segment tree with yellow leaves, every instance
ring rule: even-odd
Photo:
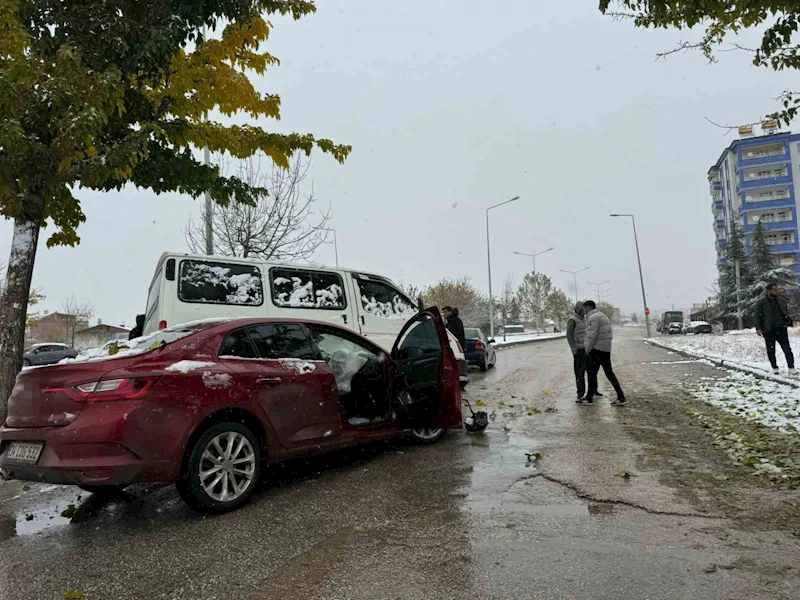
[[[287,14],[297,19],[316,10],[313,2],[302,0],[126,0],[110,3],[83,3],[54,0],[0,0],[0,214],[15,221],[7,272],[5,300],[0,308],[0,423],[5,418],[5,404],[21,365],[26,311],[40,229],[48,222],[53,226],[47,246],[78,244],[77,228],[86,218],[73,192],[80,187],[109,191],[131,184],[160,193],[174,191],[197,197],[206,192],[220,205],[234,200],[249,204],[266,191],[196,160],[195,150],[202,146],[243,159],[261,151],[283,167],[298,150],[308,154],[315,147],[343,162],[351,148],[306,134],[278,134],[252,125],[230,126],[203,119],[213,109],[227,116],[245,114],[254,119],[280,117],[280,97],[258,92],[248,77],[278,64],[278,59],[261,49],[270,32],[269,14]],[[203,37],[204,28],[213,30],[225,23],[220,40]]]

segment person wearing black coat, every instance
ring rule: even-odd
[[[461,346],[462,350],[466,348],[466,340],[464,326],[459,316],[459,309],[447,306],[443,310],[443,314],[446,320],[446,327],[456,338]]]
[[[779,373],[776,356],[776,342],[780,345],[786,358],[788,368],[790,373],[794,373],[794,358],[788,336],[788,327],[792,325],[792,322],[785,299],[780,294],[780,289],[776,283],[771,283],[767,285],[765,296],[758,301],[755,307],[754,314],[756,330],[759,336],[763,336],[766,344],[767,354],[774,373]]]
[[[130,340],[143,336],[143,329],[145,321],[145,315],[141,314],[136,316],[136,325],[129,333],[129,340]]]

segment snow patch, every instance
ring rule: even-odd
[[[228,374],[222,373],[214,374],[216,373],[203,372],[202,379],[205,386],[210,389],[222,389],[229,388],[232,384],[232,377]]]
[[[178,372],[183,374],[187,374],[192,371],[200,369],[213,367],[215,364],[214,362],[183,360],[175,363],[165,368],[166,371],[173,372]]]
[[[307,374],[315,371],[317,366],[312,363],[301,359],[293,359],[288,358],[284,359],[279,359],[278,362],[301,375]]]

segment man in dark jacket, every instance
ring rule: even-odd
[[[136,325],[129,333],[129,340],[130,340],[143,336],[143,329],[145,321],[145,315],[141,314],[136,316]]]
[[[462,351],[466,346],[466,340],[464,326],[459,316],[459,309],[447,306],[443,310],[443,314],[447,322],[446,325],[447,329],[455,336],[462,348]]]
[[[788,337],[788,327],[792,325],[785,299],[780,294],[780,289],[776,283],[771,283],[767,285],[765,296],[757,302],[754,313],[756,330],[759,336],[763,336],[766,344],[767,354],[774,373],[779,374],[777,363],[775,347],[779,343],[785,356],[790,373],[795,372],[794,358]]]

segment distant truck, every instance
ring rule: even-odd
[[[661,320],[657,323],[657,331],[663,333],[668,333],[670,323],[678,323],[683,324],[684,320],[683,311],[667,311],[662,314]]]

